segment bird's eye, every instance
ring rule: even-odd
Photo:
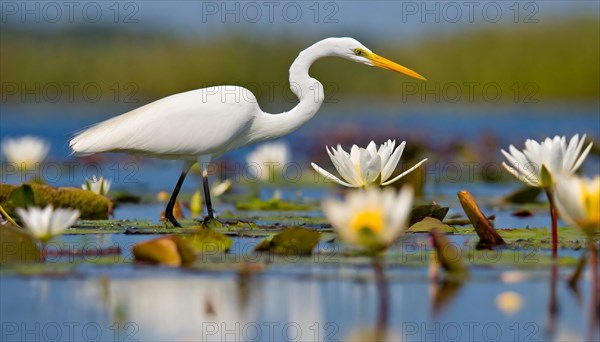
[[[358,55],[362,55],[362,50],[358,48],[354,50],[355,54]]]

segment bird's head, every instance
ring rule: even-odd
[[[337,50],[339,56],[353,61],[398,72],[417,79],[426,80],[425,78],[418,73],[412,70],[376,54],[355,39],[351,38],[334,38],[336,41]]]

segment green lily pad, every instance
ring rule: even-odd
[[[141,261],[172,266],[179,266],[182,264],[183,260],[182,256],[179,251],[178,245],[174,236],[168,236],[141,242],[132,247],[132,253],[137,261]]]
[[[409,225],[411,226],[427,217],[432,217],[442,222],[448,212],[449,208],[447,207],[442,207],[438,204],[434,202],[434,203],[426,205],[417,206],[412,209],[410,216]]]
[[[299,227],[286,229],[270,238],[264,240],[254,249],[257,251],[266,251],[281,255],[310,255],[312,251],[319,241],[320,235],[318,231]]]
[[[189,244],[192,249],[197,253],[222,253],[227,251],[231,248],[233,241],[231,238],[219,232],[205,228],[199,230],[191,235],[180,237]]]
[[[33,184],[24,184],[20,186],[5,184],[0,184],[0,204],[10,216],[14,217],[14,209],[18,207],[24,207],[32,205],[44,207],[50,204],[56,207],[70,208],[80,210],[80,219],[107,219],[110,210],[112,206],[112,202],[105,197],[92,192],[76,188],[55,188],[47,185]]]
[[[15,207],[26,208],[33,205],[35,200],[34,199],[34,194],[31,185],[27,184],[23,184],[12,191],[9,196],[9,203]]]
[[[414,224],[408,228],[408,231],[413,232],[429,232],[433,229],[436,229],[442,232],[446,233],[453,232],[453,228],[436,218],[430,217],[425,217],[423,220]]]
[[[277,211],[299,211],[310,210],[313,206],[307,204],[301,203],[296,203],[285,201],[280,200],[275,198],[267,200],[262,200],[258,198],[252,198],[252,199],[236,203],[236,210],[254,210]]]
[[[0,226],[0,264],[22,262],[35,262],[40,261],[41,257],[37,244],[33,237],[22,229],[8,225]]]

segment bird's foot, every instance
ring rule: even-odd
[[[205,217],[204,222],[203,220],[203,225],[208,228],[219,228],[223,227],[223,225],[220,221],[209,215],[210,216]]]
[[[182,228],[183,226],[177,221],[173,215],[166,215],[165,217],[167,221],[171,223],[174,227],[178,228]]]

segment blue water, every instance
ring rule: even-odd
[[[301,265],[271,268],[245,280],[232,273],[197,272],[187,270],[126,265],[120,266],[81,266],[74,275],[38,277],[2,276],[0,297],[0,312],[3,318],[2,341],[16,341],[25,337],[30,340],[59,340],[130,341],[192,340],[323,341],[346,340],[358,333],[375,328],[382,320],[378,304],[380,293],[375,285],[370,267],[367,262],[361,266],[335,266]],[[584,282],[580,288],[581,297],[577,297],[564,283],[566,272],[561,272],[557,295],[560,310],[554,333],[549,332],[550,324],[548,311],[549,271],[532,272],[527,281],[511,284],[500,283],[499,272],[478,272],[440,308],[435,308],[434,299],[440,289],[426,281],[427,270],[396,267],[387,270],[389,297],[388,331],[396,340],[419,341],[427,340],[466,341],[495,340],[501,341],[585,340],[589,306],[589,282]],[[496,304],[497,296],[506,291],[513,291],[522,297],[522,307],[513,314],[502,312]]]
[[[488,108],[444,106],[445,107],[407,106],[403,103],[370,105],[346,107],[340,104],[325,104],[317,116],[293,133],[283,138],[292,148],[291,161],[300,167],[301,174],[310,178],[313,173],[309,162],[326,159],[325,145],[364,143],[372,139],[380,143],[389,138],[407,140],[408,145],[419,142],[429,149],[422,154],[429,158],[424,171],[430,179],[429,188],[431,194],[443,193],[446,185],[453,187],[475,180],[469,178],[471,167],[463,162],[450,160],[439,154],[461,141],[472,144],[477,151],[487,138],[492,136],[498,146],[475,167],[475,175],[487,168],[493,172],[503,172],[498,163],[503,159],[499,150],[511,144],[521,147],[527,138],[542,139],[546,136],[584,134],[598,142],[600,138],[600,120],[597,108],[593,106],[540,108],[524,107]],[[48,183],[55,186],[80,186],[86,177],[101,174],[113,180],[113,189],[123,189],[144,192],[170,191],[180,172],[181,162],[136,157],[120,154],[108,154],[82,159],[71,156],[67,141],[76,132],[92,124],[134,108],[121,105],[74,106],[60,105],[40,107],[12,106],[4,105],[0,119],[0,139],[25,135],[35,135],[48,141],[52,146],[45,164],[39,167]],[[243,178],[245,174],[245,156],[254,147],[250,146],[229,153],[219,159],[228,166],[218,177]],[[11,170],[4,161],[0,173],[0,182],[20,183],[24,177]],[[591,156],[583,166],[584,173],[591,174],[600,172],[600,159]],[[199,180],[188,181],[184,185],[184,189],[191,190],[199,185]],[[457,173],[463,178],[456,181]],[[516,182],[508,187],[515,187]]]

